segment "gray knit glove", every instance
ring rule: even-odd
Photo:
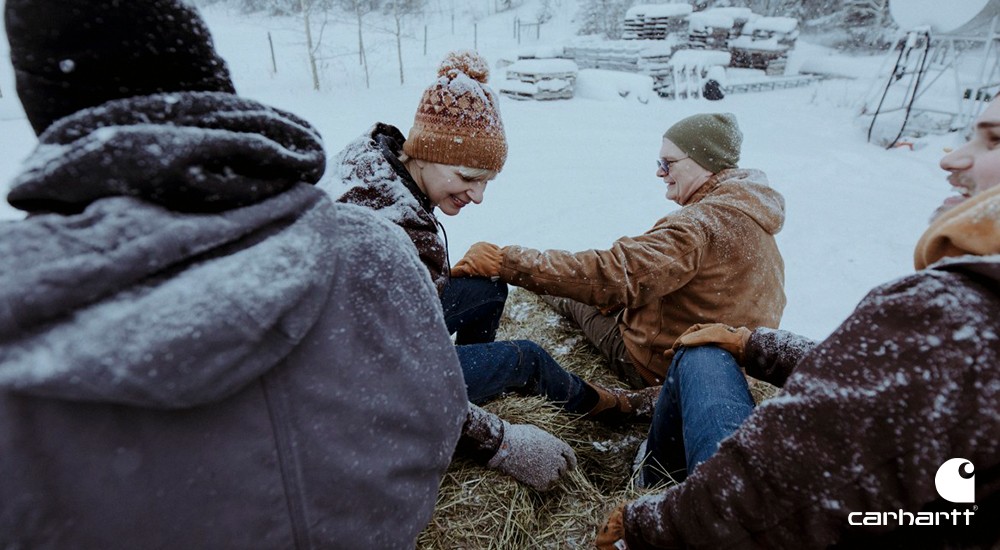
[[[498,470],[539,491],[549,490],[566,472],[576,466],[576,458],[574,452],[565,442],[551,434],[533,425],[525,424],[510,424],[503,420],[504,430],[503,439],[497,452],[488,462],[488,467]]]

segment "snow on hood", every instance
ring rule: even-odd
[[[118,99],[59,120],[40,136],[40,144],[11,188],[10,203],[35,214],[22,221],[7,222],[0,231],[0,388],[58,398],[170,408],[208,403],[232,393],[279,362],[315,322],[335,268],[328,243],[336,237],[334,207],[324,193],[306,183],[318,180],[325,166],[322,142],[310,125],[295,116],[231,94],[190,92]]]
[[[133,198],[115,197],[96,202],[83,213],[73,216],[45,215],[6,224],[0,236],[0,253],[6,260],[0,268],[0,388],[59,398],[171,408],[209,403],[232,393],[279,362],[315,322],[335,266],[323,243],[335,237],[324,233],[333,225],[332,204],[318,189],[304,184],[256,205],[218,214],[180,214]]]
[[[717,186],[711,188],[702,203],[706,204],[717,203],[737,209],[749,216],[769,234],[774,235],[781,231],[785,217],[785,203],[782,195],[770,187],[765,173],[755,169],[729,169],[721,172],[716,176]]]

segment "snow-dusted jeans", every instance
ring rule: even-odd
[[[642,472],[642,483],[648,487],[665,478],[668,473],[675,481],[682,482],[695,467],[709,458],[716,452],[722,440],[734,432],[752,412],[754,404],[746,379],[733,357],[727,352],[712,345],[693,348],[682,348],[675,354],[657,401],[647,441],[647,459]]]
[[[533,342],[526,340],[518,340],[460,346],[456,348],[465,379],[469,400],[478,405],[489,401],[509,392],[525,395],[541,395],[554,402],[561,404],[565,410],[574,413],[586,413],[581,407],[585,394],[585,384],[578,376],[565,370],[543,349]]]
[[[516,393],[524,395],[540,395],[560,404],[570,412],[585,413],[579,409],[585,395],[585,385],[579,377],[565,370],[543,349],[533,342],[525,340],[494,342],[508,290],[505,283],[484,278],[453,278],[446,286],[441,299],[449,332],[456,333],[456,348],[466,382],[469,400],[478,405],[492,400],[506,393]]]
[[[507,284],[501,281],[493,281],[488,278],[475,277],[471,278],[451,278],[445,288],[441,297],[446,325],[450,334],[456,334],[456,344],[460,345],[490,342],[494,341],[508,293]]]

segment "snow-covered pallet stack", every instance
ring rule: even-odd
[[[691,14],[693,9],[690,4],[655,4],[634,6],[627,11],[625,17],[623,38],[629,40],[662,40],[673,34],[683,34],[687,32],[687,16]]]
[[[730,41],[730,50],[732,54],[732,67],[764,69],[768,75],[784,75],[788,51],[794,47],[798,34],[798,19],[786,17],[761,17],[749,22],[744,26],[741,36]]]
[[[729,51],[709,50],[682,50],[675,53],[667,65],[665,70],[653,76],[654,80],[654,90],[659,96],[672,99],[698,98],[702,96],[705,84],[709,78],[713,78],[721,85],[725,84],[725,67],[732,61]]]
[[[593,44],[572,45],[565,48],[566,56],[574,60],[581,69],[601,69],[631,72],[638,72],[638,53],[643,48],[642,44],[633,42],[610,41],[605,43]]]
[[[567,59],[522,59],[512,64],[507,67],[507,80],[499,84],[500,93],[516,99],[533,99],[537,100],[560,99],[569,99],[573,97],[575,83],[578,71],[577,63]]]
[[[729,16],[712,13],[706,11],[694,13],[689,17],[689,30],[688,41],[691,49],[714,50],[727,49],[732,29],[735,21]]]
[[[760,17],[752,12],[749,8],[726,7],[724,8],[713,8],[691,14],[688,19],[689,25],[688,43],[692,49],[706,49],[723,50],[728,49],[730,40],[734,39],[740,35],[747,22]]]
[[[681,45],[674,37],[668,40],[654,41],[611,41],[589,44],[579,44],[565,47],[565,56],[574,60],[581,69],[600,69],[631,72],[647,72],[651,68],[666,64],[672,55]]]

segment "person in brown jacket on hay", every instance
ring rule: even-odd
[[[580,326],[588,338],[611,363],[616,374],[635,388],[662,384],[669,362],[662,357],[681,333],[693,324],[712,321],[755,327],[777,327],[785,304],[783,262],[774,237],[784,223],[784,198],[768,185],[764,172],[737,168],[743,135],[733,114],[698,114],[677,122],[664,134],[655,172],[667,185],[666,197],[683,207],[667,215],[641,236],[620,238],[607,249],[572,253],[559,250],[540,251],[518,246],[499,247],[490,243],[476,243],[452,269],[452,277],[473,276],[492,277],[539,293],[554,308]]]
[[[718,324],[696,326],[679,338],[670,373],[683,387],[689,353],[708,349],[725,356],[707,370],[731,369],[784,387],[782,393],[753,410],[731,436],[711,443],[689,438],[688,426],[712,420],[689,416],[683,392],[672,392],[666,383],[656,406],[658,416],[670,408],[682,411],[684,427],[654,424],[649,445],[658,429],[666,447],[680,445],[686,455],[692,446],[715,446],[714,454],[698,464],[687,464],[691,476],[661,493],[620,505],[599,532],[596,543],[600,549],[725,548],[995,547],[1000,541],[1000,523],[995,521],[1000,498],[1000,172],[1000,100],[994,99],[978,120],[974,136],[965,146],[945,156],[940,163],[959,194],[946,200],[915,248],[915,273],[873,289],[834,333],[820,344],[784,331],[730,327]]]

